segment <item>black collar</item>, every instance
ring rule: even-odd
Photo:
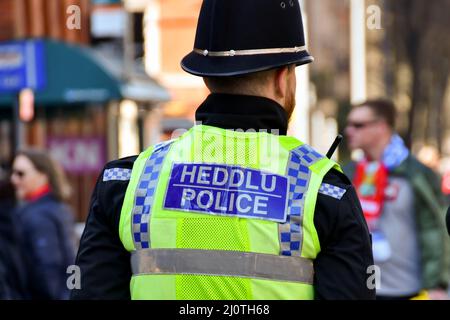
[[[268,130],[269,134],[273,130],[279,130],[280,135],[287,135],[288,119],[287,114],[280,104],[273,100],[262,97],[241,95],[219,94],[210,94],[200,107],[196,110],[196,121],[204,125],[213,126],[225,129],[239,129],[246,130],[253,129],[257,131],[262,130]]]

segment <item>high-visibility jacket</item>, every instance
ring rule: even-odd
[[[199,124],[175,140],[157,145],[140,154],[134,165],[122,208],[120,222],[120,238],[124,246],[131,254],[132,276],[130,287],[132,299],[313,299],[313,261],[321,250],[314,223],[315,202],[324,176],[332,168],[340,169],[338,165],[293,137],[279,136],[263,132],[247,132],[227,130]]]

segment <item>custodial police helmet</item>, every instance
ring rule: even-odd
[[[298,0],[204,0],[202,5],[198,22],[194,50],[182,59],[181,66],[185,71],[194,75],[205,77],[217,77],[241,75],[270,69],[291,64],[300,65],[312,62],[313,58],[306,49],[301,12]]]

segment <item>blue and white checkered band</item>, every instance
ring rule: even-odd
[[[117,168],[112,168],[108,169],[105,169],[104,172],[103,177],[103,181],[126,181],[130,180],[131,176],[131,169]]]
[[[291,151],[291,152],[295,154],[304,162],[309,166],[313,165],[315,163],[324,158],[324,156],[319,153],[312,148],[311,146],[305,144]]]
[[[306,194],[311,176],[310,166],[324,157],[307,145],[303,145],[291,151],[290,158],[287,167],[287,175],[289,178],[289,203],[286,223],[279,224],[279,234],[281,251],[281,255],[290,256],[301,256],[302,243],[303,239],[302,227],[303,223],[303,217]]]
[[[343,189],[336,186],[325,183],[322,183],[322,184],[319,190],[319,193],[324,195],[329,196],[338,200],[341,200],[344,195],[345,195],[346,191],[346,189]]]
[[[136,189],[134,207],[132,213],[133,218],[132,229],[133,239],[136,250],[150,248],[150,218],[155,192],[158,182],[159,175],[163,165],[164,159],[168,152],[173,141],[165,142],[156,145],[151,155],[147,160]]]

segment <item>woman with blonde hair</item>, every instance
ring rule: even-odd
[[[26,149],[18,152],[14,160],[11,181],[15,188],[16,196],[20,203],[16,216],[20,230],[21,249],[25,257],[26,270],[28,278],[27,285],[28,292],[30,299],[68,299],[69,291],[66,284],[67,276],[66,271],[68,266],[74,263],[75,248],[73,240],[74,225],[73,216],[64,201],[68,199],[69,189],[62,169],[45,151],[34,149]]]

